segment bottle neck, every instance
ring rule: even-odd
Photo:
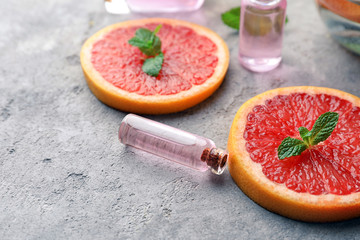
[[[201,160],[206,163],[212,172],[218,175],[222,174],[222,173],[225,169],[228,158],[228,153],[224,150],[217,148],[206,148],[205,150],[204,148],[201,158]]]
[[[255,5],[257,5],[265,7],[270,7],[278,5],[281,1],[284,1],[282,0],[247,0],[251,3]]]

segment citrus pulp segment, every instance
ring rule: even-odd
[[[197,104],[207,98],[220,86],[229,65],[229,53],[225,42],[215,33],[210,29],[185,21],[169,19],[151,18],[123,22],[106,27],[95,34],[85,42],[81,51],[81,64],[89,87],[96,97],[107,105],[124,111],[148,114],[161,114],[181,111]],[[162,43],[162,51],[164,55],[164,61],[162,69],[158,77],[153,77],[144,73],[141,68],[143,62],[146,57],[138,48],[130,45],[127,41],[133,37],[137,28],[147,28],[153,31],[158,24],[162,25],[158,35]]]
[[[230,153],[229,170],[233,178],[243,192],[260,205],[272,211],[291,218],[306,221],[315,221],[322,222],[342,220],[360,216],[360,98],[338,90],[319,87],[289,87],[265,92],[247,101],[238,111],[233,122],[230,132],[228,147]],[[339,121],[331,136],[325,141],[304,151],[301,155],[279,160],[277,154],[277,149],[283,139],[289,136],[302,140],[298,132],[299,127],[306,127],[310,130],[318,117],[327,111],[339,112]]]

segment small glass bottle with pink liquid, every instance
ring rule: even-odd
[[[239,60],[242,65],[248,69],[257,72],[264,72],[269,71],[277,67],[281,61],[282,57],[281,57],[283,33],[283,29],[285,21],[287,0],[242,0],[241,5],[241,15],[239,35]]]
[[[209,169],[214,173],[219,175],[224,171],[228,157],[228,153],[221,149],[217,148],[212,140],[183,131],[133,114],[128,114],[122,121],[119,130],[119,139],[121,143],[134,147],[159,156],[173,161],[202,172]]]

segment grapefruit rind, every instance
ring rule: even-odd
[[[187,109],[201,102],[210,96],[220,86],[228,68],[229,62],[229,51],[227,45],[221,37],[211,30],[205,27],[185,21],[171,19],[157,18],[131,20],[111,25],[102,29],[89,38],[83,45],[80,56],[81,64],[86,80],[90,89],[97,98],[104,103],[112,107],[124,111],[145,114],[163,114],[177,112]],[[125,91],[114,86],[105,80],[98,71],[96,71],[91,62],[91,56],[92,46],[106,34],[115,29],[124,27],[141,26],[150,23],[166,23],[172,25],[179,25],[188,27],[194,30],[197,34],[206,36],[217,45],[217,51],[218,63],[212,76],[200,85],[193,85],[189,90],[171,95],[159,95],[145,96]]]
[[[236,183],[247,196],[260,205],[271,211],[293,219],[311,222],[328,222],[345,220],[360,216],[360,192],[354,193],[347,195],[336,195],[332,194],[320,195],[313,195],[309,193],[299,193],[289,189],[284,185],[276,183],[268,179],[262,172],[262,168],[260,164],[252,161],[245,147],[246,140],[243,137],[247,116],[257,104],[264,104],[267,99],[270,99],[278,95],[288,95],[294,93],[325,94],[337,96],[350,102],[355,106],[360,106],[360,98],[345,92],[334,89],[319,87],[290,87],[271,90],[258,95],[244,103],[238,111],[234,119],[230,132],[228,142],[228,148],[230,155],[228,166],[230,174]]]
[[[357,4],[347,0],[316,0],[318,4],[327,9],[328,9],[334,13],[347,19],[360,23],[360,6]]]

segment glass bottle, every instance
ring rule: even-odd
[[[269,71],[277,67],[281,61],[281,56],[283,33],[283,29],[285,21],[287,0],[242,0],[241,5],[241,16],[239,34],[239,61],[247,69],[257,72],[264,72]]]
[[[107,11],[111,13],[118,14],[128,13],[129,9],[134,12],[148,12],[146,13],[155,12],[182,12],[193,11],[199,9],[203,4],[205,0],[105,0],[105,7]]]
[[[146,0],[127,0],[128,5],[131,10],[135,12],[172,12],[193,11],[198,9],[203,5],[204,1],[205,0],[150,0],[152,1]]]
[[[184,165],[202,172],[210,169],[214,174],[220,175],[224,171],[228,157],[228,153],[221,149],[217,148],[212,140],[183,131],[145,118],[132,114],[128,114],[122,121],[119,130],[119,139],[121,143],[137,148]]]

